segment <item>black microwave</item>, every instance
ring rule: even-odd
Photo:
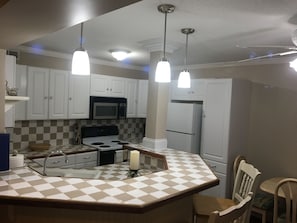
[[[104,97],[92,96],[90,96],[90,111],[89,118],[94,120],[97,119],[124,119],[126,118],[127,108],[127,99],[125,98]]]

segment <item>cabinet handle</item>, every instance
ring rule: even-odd
[[[110,91],[112,91],[112,88],[110,88]]]
[[[90,159],[92,157],[89,156],[87,157],[83,157],[83,159]]]
[[[109,91],[109,88],[105,89],[108,91]]]

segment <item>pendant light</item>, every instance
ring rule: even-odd
[[[173,12],[175,8],[175,6],[170,4],[163,4],[158,6],[158,11],[165,14],[165,22],[164,33],[163,52],[163,56],[157,65],[155,75],[155,81],[158,82],[163,83],[167,83],[171,81],[171,74],[170,65],[167,59],[166,58],[166,36],[167,18],[167,14]]]
[[[83,35],[83,23],[81,23],[81,30],[80,43],[80,47],[76,49],[74,53],[73,52],[72,65],[72,74],[75,75],[90,75],[90,66],[89,57],[87,51],[82,47]]]
[[[184,28],[180,31],[184,34],[186,34],[186,42],[185,55],[184,64],[185,66],[183,71],[179,74],[178,81],[178,88],[190,88],[191,86],[191,82],[189,70],[187,69],[187,65],[188,47],[188,35],[194,33],[195,30],[192,28]]]

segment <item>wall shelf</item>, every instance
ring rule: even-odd
[[[23,96],[5,96],[5,112],[9,110],[14,104],[21,101],[25,101],[29,100],[29,97]]]

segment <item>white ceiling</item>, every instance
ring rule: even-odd
[[[132,51],[130,57],[121,63],[139,66],[147,66],[149,62],[149,51],[145,48],[144,43],[157,40],[162,47],[164,27],[164,15],[157,10],[158,5],[168,3],[176,6],[175,12],[168,14],[167,35],[168,45],[177,48],[168,59],[174,67],[184,64],[185,46],[185,35],[180,32],[181,28],[194,28],[196,32],[189,36],[188,64],[201,64],[234,61],[245,59],[251,56],[258,56],[278,52],[274,49],[254,50],[235,47],[238,45],[244,46],[261,45],[276,45],[293,46],[291,35],[297,27],[297,0],[165,0],[144,0],[88,21],[84,24],[84,47],[92,58],[109,61],[114,61],[108,50],[118,48]],[[80,26],[77,25],[24,44],[36,48],[71,54],[75,48],[79,47]]]

